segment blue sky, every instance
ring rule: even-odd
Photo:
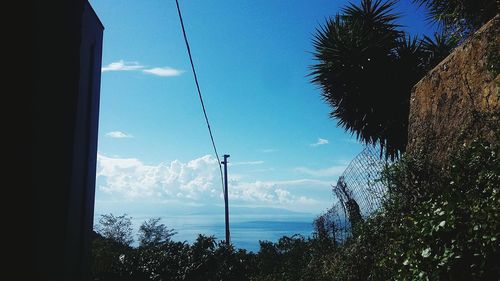
[[[328,117],[329,107],[321,101],[319,88],[309,82],[309,67],[312,63],[312,37],[315,29],[348,2],[328,0],[286,1],[223,1],[181,0],[180,3],[205,103],[220,154],[230,154],[230,194],[231,206],[254,207],[270,207],[317,214],[329,207],[333,199],[330,188],[348,163],[363,147],[336,125],[336,121]],[[195,88],[174,0],[92,0],[92,5],[105,27],[103,48],[96,201],[96,213],[112,212],[134,214],[147,207],[148,212],[189,213],[193,210],[207,210],[222,203],[220,180],[209,137]],[[433,28],[423,20],[423,11],[403,0],[397,8],[404,15],[400,22],[414,34],[428,34]]]

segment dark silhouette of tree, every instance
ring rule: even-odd
[[[173,230],[168,228],[163,224],[159,223],[162,218],[150,218],[149,220],[142,223],[139,229],[139,246],[144,247],[153,246],[157,246],[165,243],[169,241],[171,237],[177,233]]]
[[[217,271],[217,265],[214,253],[217,245],[215,236],[205,236],[200,234],[195,241],[188,252],[189,264],[186,269],[186,280],[200,280],[198,281],[206,280],[212,280],[211,276],[215,275]]]
[[[357,139],[366,144],[380,145],[386,158],[396,159],[406,149],[410,93],[413,86],[422,76],[455,47],[456,41],[438,34],[434,40],[427,37],[423,41],[405,34],[397,23],[399,16],[393,10],[396,1],[362,0],[359,5],[350,4],[334,17],[327,20],[326,24],[317,30],[313,42],[315,50],[314,55],[318,63],[312,66],[312,82],[319,85],[322,90],[322,97],[332,108],[330,116],[338,120],[339,126],[356,135]]]
[[[454,36],[447,36],[445,32],[436,32],[433,38],[426,36],[422,39],[422,50],[425,55],[425,60],[424,62],[427,68],[432,68],[450,54],[453,49],[458,43],[460,37]]]
[[[294,235],[292,236],[283,236],[275,243],[268,241],[260,241],[260,249],[257,255],[256,276],[251,280],[315,280],[314,276],[307,271],[307,267],[301,266],[307,264],[311,261],[311,257],[309,241],[299,235]]]
[[[127,280],[133,281],[148,280],[147,276],[141,271],[136,269],[140,266],[135,249],[129,245],[117,241],[113,238],[108,238],[103,236],[96,232],[93,233],[93,234],[91,267],[92,267],[93,280],[106,280],[110,281]]]
[[[214,280],[250,280],[251,275],[255,269],[255,256],[253,253],[249,253],[243,249],[236,249],[233,245],[225,243],[225,241],[220,241],[214,253],[218,269],[215,276]]]
[[[105,214],[100,217],[97,227],[96,228],[97,232],[105,238],[107,238],[124,245],[131,245],[134,240],[132,234],[132,225],[131,218],[125,214],[119,216],[115,216],[112,214]]]
[[[392,12],[395,1],[383,3],[379,0],[363,0],[360,6],[350,5],[342,10],[342,13],[327,21],[326,25],[319,28],[314,38],[315,56],[318,62],[312,69],[313,82],[321,86],[323,99],[333,108],[330,116],[338,120],[338,125],[355,134],[358,140],[372,144],[378,143],[385,148],[388,156],[397,156],[399,151],[404,151],[406,143],[406,131],[400,129],[405,129],[407,125],[405,119],[408,115],[408,90],[401,92],[395,81],[404,81],[409,79],[398,80],[394,78],[396,61],[395,51],[399,40],[402,36],[395,21],[399,16]]]
[[[426,7],[429,11],[428,15],[428,19],[441,25],[445,31],[457,34],[466,34],[479,28],[498,13],[500,2],[497,0],[414,0],[414,2]]]

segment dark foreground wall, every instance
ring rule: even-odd
[[[500,16],[497,16],[480,29],[431,71],[418,83],[414,86],[411,98],[411,104],[409,122],[409,142],[407,151],[411,153],[419,150],[423,150],[439,163],[445,161],[456,151],[458,146],[479,136],[495,141],[496,136],[490,125],[498,125],[498,115],[500,111],[500,77],[497,72],[500,55]]]
[[[103,27],[87,1],[34,1],[34,41],[33,48],[34,60],[32,109],[33,113],[32,160],[32,216],[33,266],[38,280],[83,280],[88,278],[88,266],[93,215],[99,100],[101,57]]]

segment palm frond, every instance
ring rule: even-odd
[[[397,60],[397,51],[403,34],[397,30],[395,21],[398,17],[393,11],[394,1],[383,2],[379,0],[363,0],[359,6],[351,5],[345,8],[341,14],[327,20],[325,24],[317,29],[313,39],[314,55],[317,62],[311,68],[312,82],[320,86],[322,90],[322,99],[332,107],[330,116],[336,119],[339,126],[356,135],[357,139],[364,143],[379,144],[383,147],[387,157],[396,157],[406,146],[406,128],[408,112],[408,98],[400,83],[393,83],[394,67]],[[417,45],[417,41],[413,40],[406,46],[410,49]]]
[[[465,34],[477,29],[498,13],[500,5],[500,1],[494,0],[413,0],[414,3],[424,7],[428,10],[428,20],[439,23],[445,29],[449,31],[452,30],[457,34]]]
[[[427,69],[431,69],[451,53],[453,49],[458,45],[459,39],[455,36],[451,36],[443,32],[439,33],[435,33],[433,38],[426,36],[422,39],[422,49],[425,54],[425,63]]]
[[[382,0],[362,0],[359,6],[352,3],[349,3],[346,7],[342,9],[343,16],[348,19],[353,20],[357,20],[364,21],[366,24],[374,26],[396,27],[399,26],[395,22],[401,15],[394,13],[394,7],[397,1],[392,0],[383,2]]]

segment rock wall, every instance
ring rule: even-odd
[[[475,33],[416,84],[412,90],[409,123],[409,131],[407,153],[422,151],[430,154],[431,158],[439,162],[446,161],[453,152],[460,146],[476,137],[480,136],[493,141],[498,141],[496,134],[490,125],[499,126],[498,114],[500,110],[499,98],[500,78],[497,67],[491,67],[497,65],[500,54],[499,30],[500,26],[500,16],[498,15]]]

